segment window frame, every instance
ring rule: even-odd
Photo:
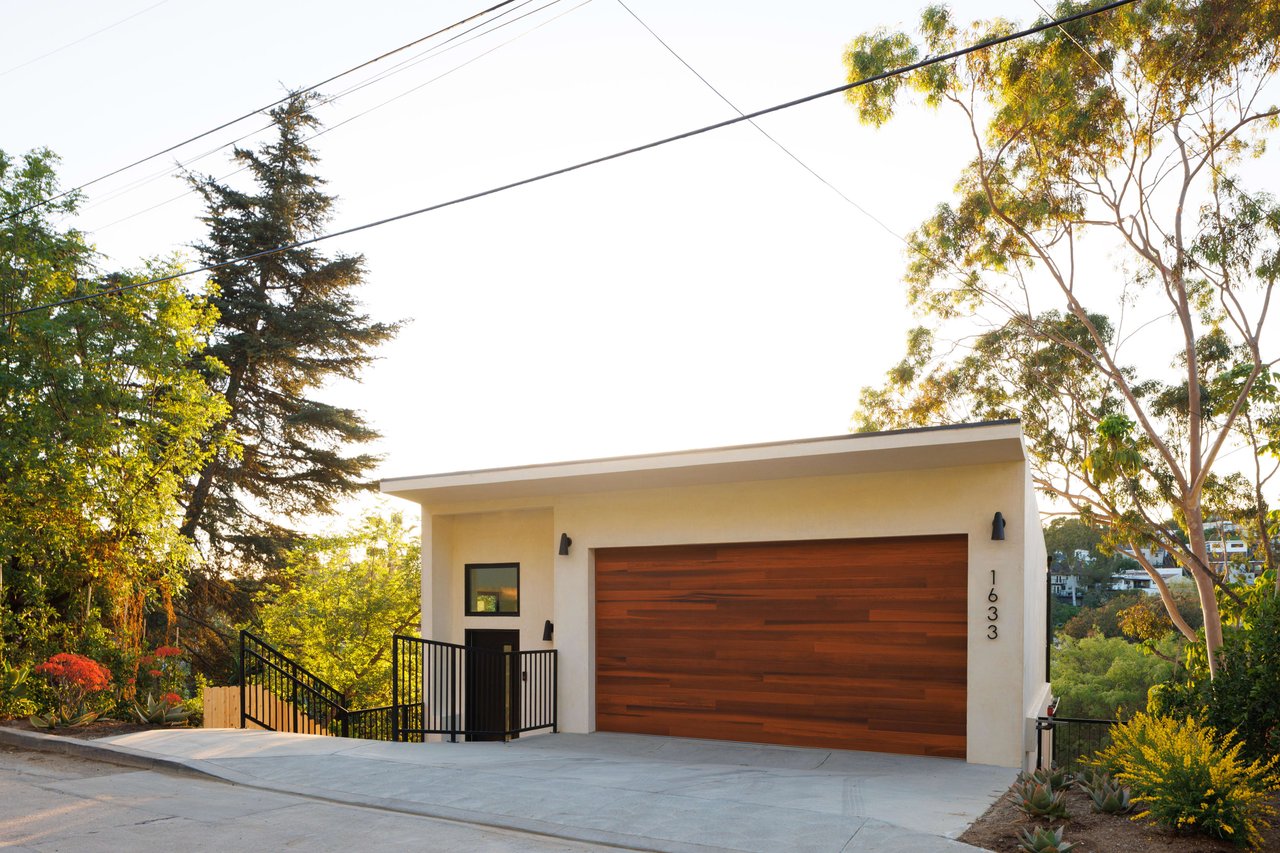
[[[464,612],[467,617],[518,617],[520,613],[520,562],[500,562],[498,563],[470,563],[464,564]],[[472,569],[515,569],[515,611],[479,611],[472,609],[473,599],[473,574]]]

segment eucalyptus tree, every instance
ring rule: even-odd
[[[1168,550],[1195,580],[1211,664],[1223,638],[1216,589],[1232,595],[1208,557],[1206,523],[1216,510],[1241,506],[1265,529],[1263,485],[1273,466],[1231,466],[1226,456],[1238,447],[1273,453],[1279,432],[1273,352],[1263,342],[1279,267],[1280,205],[1249,184],[1249,170],[1278,126],[1274,84],[1280,65],[1280,1],[1146,0],[850,91],[847,96],[863,122],[879,126],[891,120],[900,100],[912,92],[927,108],[952,111],[964,125],[970,153],[949,200],[909,235],[906,280],[909,301],[929,322],[909,334],[906,356],[880,388],[863,389],[856,421],[860,429],[1009,416],[1021,417],[1040,490],[1107,531],[1110,544],[1128,546],[1151,575],[1176,626],[1190,641],[1197,638],[1162,579],[1142,555],[1142,545]],[[932,6],[922,13],[919,37],[881,30],[856,37],[844,56],[851,81],[1014,30],[1004,19],[959,26],[945,7]],[[1058,16],[1080,11],[1086,4],[1059,3]],[[1270,556],[1269,535],[1256,536]]]

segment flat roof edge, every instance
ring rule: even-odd
[[[1015,425],[1021,424],[1019,418],[997,420],[842,434],[778,441],[615,456],[445,472],[379,479],[379,491],[392,494],[398,489],[386,487],[394,483],[420,484],[425,480],[441,480],[447,478],[466,477],[590,465],[680,457],[701,454],[799,446],[824,442],[854,440]],[[410,486],[404,490],[421,489],[422,485]]]

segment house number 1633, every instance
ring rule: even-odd
[[[987,597],[989,604],[987,608],[987,638],[993,640],[998,638],[998,626],[997,624],[999,616],[997,604],[999,598],[995,588],[996,584],[996,571],[991,569],[991,588]]]

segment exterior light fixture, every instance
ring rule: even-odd
[[[573,540],[565,533],[561,534],[558,552],[560,556],[566,556],[569,554],[569,550]]]
[[[1006,522],[1001,512],[996,512],[992,522],[992,532],[991,539],[997,541],[1003,541],[1005,538],[1005,530]]]
[[[553,632],[554,628],[553,623],[549,620],[545,620],[542,638],[543,642],[548,642],[552,641]]]

